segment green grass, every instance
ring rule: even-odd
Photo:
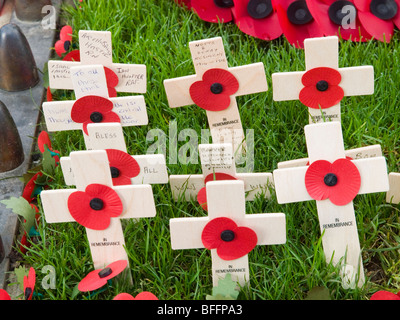
[[[304,70],[304,51],[291,47],[283,37],[273,42],[262,41],[243,34],[234,24],[211,24],[200,20],[196,15],[177,6],[171,0],[155,1],[129,0],[98,0],[84,2],[81,9],[66,9],[65,21],[73,26],[75,43],[79,29],[112,31],[114,62],[147,64],[148,85],[145,97],[149,118],[149,126],[124,128],[129,154],[144,154],[154,141],[145,141],[149,129],[159,129],[167,134],[167,161],[169,174],[200,173],[200,164],[170,164],[168,138],[169,124],[175,121],[179,132],[189,127],[197,132],[207,128],[206,112],[194,106],[174,109],[169,108],[162,80],[193,74],[194,70],[188,46],[190,41],[219,36],[223,38],[229,66],[237,66],[257,62],[264,62],[269,87],[272,88],[271,73],[278,72]],[[308,291],[317,286],[327,287],[333,300],[364,300],[380,289],[396,292],[400,291],[399,207],[387,204],[383,194],[358,195],[354,202],[366,276],[366,285],[360,289],[343,290],[336,268],[325,263],[315,202],[278,205],[274,194],[269,201],[259,199],[246,204],[247,213],[282,212],[286,214],[287,228],[287,243],[283,245],[256,247],[249,255],[251,280],[250,287],[242,290],[239,299],[293,300],[305,298]],[[210,253],[205,249],[172,251],[170,244],[169,220],[176,217],[203,216],[204,212],[194,203],[173,201],[169,185],[154,185],[153,189],[157,211],[155,218],[124,222],[124,229],[134,286],[118,282],[105,291],[92,296],[80,293],[74,299],[111,299],[121,291],[135,295],[144,290],[151,291],[161,299],[204,299],[212,290]],[[390,172],[398,170],[400,126],[400,114],[398,110],[400,74],[400,37],[397,31],[389,45],[375,41],[365,43],[340,42],[339,66],[373,65],[375,70],[375,94],[371,96],[347,97],[342,102],[342,126],[346,149],[376,144],[381,144]],[[255,172],[273,172],[278,162],[307,156],[303,127],[308,123],[307,109],[298,102],[274,102],[270,91],[237,98],[244,129],[254,129],[255,145]],[[44,299],[70,299],[74,293],[74,287],[93,268],[84,228],[77,224],[47,224],[42,216],[39,228],[40,236],[32,245],[22,262],[37,269],[37,289]],[[53,134],[54,146],[65,157],[72,151],[85,149],[81,132],[60,132]],[[43,290],[39,282],[44,275],[40,271],[47,264],[56,268],[56,289]],[[50,188],[65,188],[60,167]],[[58,90],[54,100],[71,98],[74,94]],[[178,141],[178,149],[187,142]]]

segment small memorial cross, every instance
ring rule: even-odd
[[[49,86],[53,89],[74,89],[73,83],[71,77],[71,72],[70,68],[78,66],[99,64],[112,70],[118,76],[118,84],[114,87],[117,92],[138,93],[146,93],[146,66],[137,64],[127,64],[113,63],[112,54],[111,31],[101,31],[79,30],[79,42],[80,62],[73,61],[51,60],[48,63],[49,77]]]
[[[205,187],[206,181],[219,180],[240,180],[244,181],[246,196],[246,200],[252,201],[258,196],[270,197],[270,192],[269,187],[273,185],[272,173],[237,173],[235,163],[232,144],[225,143],[223,144],[199,144],[199,152],[202,169],[202,174],[180,175],[169,175],[170,185],[174,199],[178,200],[182,198],[188,201],[196,199],[201,189]]]
[[[52,190],[45,190],[40,194],[45,218],[47,223],[77,222],[85,227],[95,269],[102,268],[117,260],[129,260],[124,248],[125,243],[120,219],[135,219],[155,216],[156,212],[152,189],[150,185],[131,185],[113,186],[107,155],[104,150],[92,150],[71,152],[71,165],[76,179],[76,189]]]
[[[173,108],[195,104],[206,111],[213,143],[233,143],[235,153],[241,154],[245,139],[236,99],[237,96],[263,92],[268,90],[264,66],[262,62],[242,66],[229,68],[221,36],[215,38],[193,41],[189,43],[193,63],[196,74],[179,78],[163,80],[169,106]]]
[[[344,96],[352,96],[373,94],[374,90],[374,73],[373,66],[367,66],[339,68],[338,59],[338,36],[331,36],[327,37],[306,39],[304,42],[305,50],[305,59],[306,71],[276,73],[272,74],[273,92],[273,101],[299,100],[308,107],[309,115],[309,123],[325,122],[325,120],[340,121],[341,117],[340,106],[340,102]]]
[[[390,172],[389,175],[389,189],[386,195],[386,201],[387,203],[398,204],[400,203],[400,173],[396,172]]]
[[[273,173],[277,200],[279,204],[316,200],[317,209],[322,237],[322,244],[327,262],[332,261],[334,265],[341,263],[341,274],[344,288],[360,286],[364,283],[364,275],[360,247],[354,210],[353,201],[356,195],[388,191],[388,178],[385,158],[381,156],[355,160],[346,159],[340,122],[334,121],[323,123],[305,125],[305,133],[310,165],[305,166],[277,169]]]
[[[243,181],[214,181],[207,183],[206,188],[208,203],[208,217],[174,218],[170,220],[171,245],[173,250],[185,249],[206,248],[211,250],[213,286],[217,286],[219,278],[224,278],[227,273],[231,274],[233,280],[244,286],[249,280],[249,274],[248,253],[257,245],[265,245],[282,244],[286,242],[286,228],[285,215],[280,213],[246,214],[245,209],[245,194]]]

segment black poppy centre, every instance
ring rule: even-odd
[[[90,114],[90,120],[95,123],[98,123],[102,121],[103,119],[103,115],[99,112],[95,111]]]
[[[210,89],[213,94],[219,94],[223,92],[223,85],[220,83],[216,82],[211,85]]]
[[[89,204],[91,208],[92,209],[98,211],[102,209],[103,209],[104,205],[104,203],[102,199],[98,198],[95,198],[91,199]]]
[[[119,177],[120,173],[120,170],[118,168],[111,166],[110,169],[112,178],[116,178]]]
[[[112,274],[112,269],[109,267],[107,267],[103,269],[98,273],[98,275],[100,278],[104,278]]]
[[[331,187],[336,185],[338,181],[338,179],[336,175],[332,173],[329,173],[325,175],[324,180],[325,185],[329,186]]]
[[[214,4],[218,7],[223,8],[229,8],[234,6],[233,0],[214,0]]]
[[[234,232],[231,230],[225,230],[221,232],[220,236],[221,240],[226,241],[224,242],[229,242],[234,240],[235,236]]]
[[[71,45],[71,41],[68,41],[68,40],[64,42],[64,50],[67,51],[69,50]]]
[[[248,13],[252,18],[257,19],[261,19],[265,18],[271,14],[273,10],[271,0],[251,0],[248,2],[247,9]]]
[[[370,4],[370,10],[372,14],[379,18],[383,20],[389,20],[395,17],[398,11],[398,7],[396,2],[393,0],[372,0]]]
[[[314,19],[313,18],[309,10],[305,0],[298,0],[300,1],[295,1],[290,4],[287,10],[287,16],[289,20],[292,24],[299,25],[303,25],[308,23],[312,21]]]
[[[325,80],[321,80],[317,82],[316,86],[317,90],[323,92],[327,90],[328,90],[329,86],[328,82]]]
[[[338,0],[340,1],[336,1],[329,7],[328,12],[329,17],[331,21],[337,25],[342,26],[345,18],[349,17],[349,12],[357,12],[357,10],[353,3],[349,1],[345,0]],[[354,17],[350,17],[350,19],[352,18]]]

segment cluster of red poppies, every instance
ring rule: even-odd
[[[341,36],[344,40],[361,41],[368,41],[372,39],[389,42],[394,32],[395,27],[400,28],[400,0],[173,0],[183,7],[193,11],[204,21],[215,23],[223,23],[234,22],[242,32],[254,37],[264,40],[272,40],[284,35],[291,44],[298,48],[303,48],[303,42],[307,38],[336,35]]]

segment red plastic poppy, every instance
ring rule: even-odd
[[[331,163],[325,160],[319,160],[312,163],[308,168],[305,175],[305,184],[307,191],[312,198],[316,200],[322,200],[329,199],[334,204],[338,206],[342,206],[347,204],[353,200],[358,193],[361,185],[361,179],[360,174],[356,166],[349,159],[339,159]]]
[[[257,234],[252,229],[245,227],[238,227],[236,223],[231,219],[224,217],[220,217],[211,220],[206,225],[203,230],[201,237],[204,246],[208,249],[216,249],[219,257],[224,260],[235,260],[249,253],[257,244]]]
[[[28,276],[24,276],[23,280],[24,294],[25,300],[31,300],[32,298],[36,280],[36,276],[35,271],[33,267],[31,267],[29,271]]]
[[[72,50],[64,56],[63,61],[72,61],[79,62],[80,60],[80,51],[78,50]]]
[[[123,205],[121,200],[117,193],[111,188],[105,185],[97,184],[91,184],[86,187],[85,191],[76,191],[71,194],[68,199],[68,208],[71,215],[77,222],[87,228],[95,230],[104,230],[109,226],[111,218],[119,216],[123,211]]]
[[[331,107],[339,103],[344,98],[344,91],[339,85],[341,81],[341,74],[335,69],[324,67],[311,69],[303,74],[302,79],[302,83],[304,87],[300,92],[299,99],[303,104],[310,108],[319,109],[319,108],[323,109]]]
[[[53,101],[52,93],[50,87],[47,87],[46,94],[46,101],[50,102]]]
[[[8,294],[6,290],[2,289],[0,289],[0,300],[11,300],[11,298],[9,294]]]
[[[116,296],[115,296],[113,300],[158,300],[158,299],[155,295],[150,292],[146,292],[146,291],[140,293],[135,297],[127,293],[121,293]]]
[[[58,56],[62,57],[62,54],[68,51],[71,45],[73,31],[71,26],[67,25],[60,30],[60,40],[58,40],[55,44],[55,50]]]
[[[397,294],[391,293],[393,292],[383,291],[383,290],[375,293],[371,296],[370,300],[400,300],[400,290]]]
[[[117,92],[115,88],[118,84],[119,83],[119,79],[115,72],[109,68],[108,67],[104,67],[104,68],[106,79],[108,90],[109,97],[115,97],[117,96]]]
[[[108,283],[106,282],[119,274],[126,268],[128,264],[127,260],[118,260],[107,265],[104,269],[97,269],[91,272],[79,282],[78,286],[78,290],[82,292],[92,291],[98,289]]]
[[[281,36],[283,32],[282,28],[279,22],[278,16],[271,0],[234,0],[234,8],[232,9],[235,22],[239,29],[243,32],[251,36],[264,40],[272,40]]]
[[[112,176],[113,185],[126,185],[131,184],[131,178],[136,177],[140,172],[140,168],[138,162],[130,155],[120,150],[114,149],[106,149],[107,154]]]
[[[204,181],[205,184],[210,181],[225,180],[237,180],[236,178],[228,174],[224,173],[212,173],[208,175],[207,175]],[[207,202],[206,191],[206,187],[202,187],[199,191],[197,195],[197,200],[203,209],[207,211]]]
[[[304,48],[304,40],[308,38],[321,37],[324,35],[318,24],[311,14],[308,8],[305,0],[274,0],[275,5],[278,18],[284,34],[289,43],[297,48]]]
[[[72,120],[78,123],[83,123],[83,130],[88,136],[87,126],[89,123],[112,122],[120,122],[120,119],[117,113],[112,112],[113,107],[113,103],[109,100],[105,98],[98,96],[88,95],[90,96],[85,96],[77,100],[73,105],[71,112],[71,116]]]
[[[367,41],[371,39],[371,35],[367,32],[360,22],[358,13],[354,5],[354,0],[306,0],[309,10],[321,29],[325,36],[331,36],[336,35],[341,37],[345,40],[358,41]],[[346,7],[342,12],[343,6],[349,6],[355,8],[352,10],[346,10]],[[354,12],[356,13],[354,17]]]
[[[224,23],[232,21],[233,17],[232,14],[233,0],[192,0],[191,5],[192,9],[196,12],[200,19],[209,22],[216,23],[220,22]]]
[[[400,27],[400,0],[353,0],[358,12],[359,19],[362,25],[368,33],[376,39],[383,42],[390,42],[392,36],[394,32],[394,26]]]
[[[194,82],[190,87],[190,95],[194,103],[201,108],[210,111],[219,111],[227,109],[229,107],[231,100],[230,96],[237,92],[239,88],[239,83],[235,76],[225,69],[214,68],[206,71],[203,75],[201,81]]]

